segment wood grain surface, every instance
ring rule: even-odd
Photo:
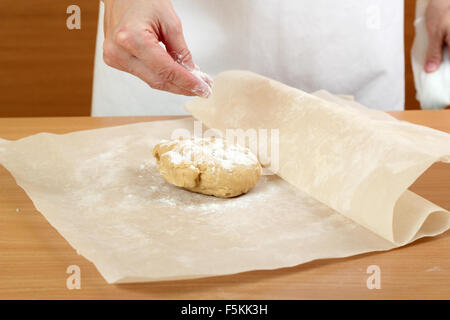
[[[431,238],[422,239],[401,248],[385,252],[369,253],[347,258],[315,261],[295,267],[268,271],[254,271],[234,275],[191,280],[136,284],[108,285],[89,261],[78,255],[35,208],[30,200],[6,170],[0,166],[0,299],[362,299],[450,299],[450,232]],[[43,131],[61,133],[138,122],[165,119],[170,117],[92,118],[75,117],[71,118],[16,118],[0,119],[0,138],[15,139]],[[450,165],[435,164],[410,189],[444,208],[450,209]],[[450,132],[450,111],[408,111],[391,113],[400,119]],[[66,269],[71,265],[78,265],[81,269],[81,290],[68,290],[66,286]],[[381,270],[381,290],[369,290],[366,286],[368,275],[366,271],[369,265],[378,265]]]
[[[414,22],[415,18],[415,12],[416,0],[404,0],[404,35],[405,69],[405,110],[411,110],[420,109],[420,105],[416,98],[416,91],[414,81],[414,77],[412,69],[411,60],[411,50],[415,34]]]
[[[0,0],[0,117],[49,116],[75,116],[90,115],[95,45],[99,0]],[[67,6],[77,4],[81,10],[81,30],[70,30],[66,28]]]

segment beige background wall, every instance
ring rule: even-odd
[[[0,0],[0,117],[49,116],[81,116],[90,114],[92,76],[98,8],[98,0]],[[406,58],[406,109],[418,109],[416,100],[409,55],[414,33],[413,25],[415,0],[405,0],[405,34]],[[80,5],[82,13],[82,29],[70,31],[66,27],[66,8],[72,4]]]

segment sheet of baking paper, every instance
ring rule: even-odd
[[[151,153],[152,147],[161,139],[170,137],[174,130],[182,128],[192,130],[193,119],[146,123],[60,135],[40,134],[13,142],[0,142],[0,163],[10,171],[41,213],[78,252],[94,263],[108,283],[166,280],[228,274],[257,269],[268,269],[292,266],[315,259],[347,256],[369,251],[393,248],[392,244],[303,193],[276,176],[265,176],[251,192],[238,198],[222,199],[191,193],[168,184],[158,174]]]
[[[398,245],[404,244],[415,238],[429,214],[433,204],[406,189],[436,161],[450,162],[450,134],[397,120],[380,111],[371,110],[354,102],[334,97],[322,91],[315,96],[247,71],[227,71],[216,77],[211,99],[193,99],[184,106],[194,117],[202,121],[206,126],[220,130],[238,128],[243,130],[254,129],[279,129],[279,176],[306,193],[380,236]],[[449,228],[450,216],[444,210],[434,207],[431,212],[436,211],[427,226],[427,231],[440,232]]]
[[[333,209],[277,176],[264,176],[251,192],[238,198],[222,199],[191,193],[168,184],[159,176],[151,152],[154,145],[180,129],[193,131],[194,123],[192,119],[144,123],[57,135],[43,133],[15,141],[0,140],[0,163],[11,173],[33,202],[35,206],[76,251],[95,264],[108,283],[154,281],[222,275],[259,269],[270,269],[293,266],[317,259],[344,257],[371,251],[388,250],[397,245]],[[411,193],[407,193],[403,203],[398,204],[424,216],[431,215],[423,225],[419,220],[415,237],[434,235],[448,229],[448,212]],[[220,105],[211,105],[211,111],[220,113]],[[325,161],[320,161],[324,171],[329,171]],[[400,228],[408,217],[399,217]],[[387,189],[391,180],[382,185]],[[335,192],[343,193],[339,185]],[[256,116],[265,117],[260,111]],[[343,103],[349,100],[336,100]],[[324,92],[316,94],[330,95]]]

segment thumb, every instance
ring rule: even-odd
[[[188,48],[184,38],[181,28],[175,32],[171,32],[164,35],[165,44],[167,52],[171,55],[174,60],[189,71],[193,75],[198,79],[199,83],[197,90],[200,96],[207,97],[211,94],[211,89],[213,80],[205,73],[201,72],[199,68],[193,61],[192,56]]]
[[[189,50],[184,38],[184,36],[181,27],[171,32],[167,32],[164,36],[164,44],[168,53],[170,54],[175,61],[183,66],[189,70],[193,70],[195,67],[190,50]]]
[[[431,73],[437,70],[439,67],[441,63],[443,56],[443,40],[441,36],[436,34],[429,37],[429,42],[426,56],[425,69],[426,72]]]

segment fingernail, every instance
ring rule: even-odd
[[[439,64],[435,62],[431,61],[428,61],[425,66],[425,71],[430,73],[435,71],[439,68]]]
[[[208,98],[211,94],[211,88],[207,85],[204,83],[200,84],[202,85],[198,85],[191,91],[195,94],[200,97],[204,98]]]

